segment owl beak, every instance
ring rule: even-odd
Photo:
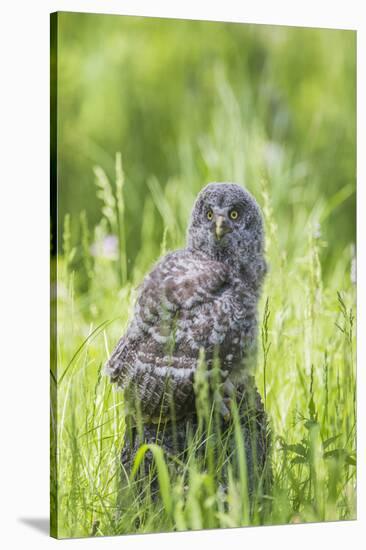
[[[217,239],[219,240],[221,239],[223,235],[230,231],[228,227],[224,225],[225,220],[224,216],[220,215],[216,217],[215,224],[215,234]]]

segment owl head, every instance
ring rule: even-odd
[[[212,259],[228,262],[234,267],[238,267],[241,271],[252,272],[252,276],[263,277],[266,268],[263,256],[264,237],[263,222],[261,211],[254,197],[239,185],[232,183],[210,183],[201,190],[195,202],[188,231],[188,246],[192,249],[204,252]]]

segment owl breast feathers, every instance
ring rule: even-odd
[[[191,241],[187,248],[166,255],[145,278],[139,290],[132,321],[106,364],[106,370],[112,381],[125,391],[127,405],[137,403],[143,418],[155,423],[161,418],[169,418],[174,414],[177,419],[193,412],[195,406],[194,377],[201,349],[203,349],[208,369],[217,353],[221,369],[230,373],[233,378],[245,370],[246,360],[255,347],[256,335],[256,312],[259,286],[253,278],[253,271],[248,264],[248,250],[257,266],[256,272],[264,271],[264,264],[258,261],[258,254],[261,258],[261,246],[251,250],[246,241],[243,254],[239,246],[232,257],[238,239],[226,239],[212,234],[217,228],[213,198],[208,205],[212,210],[212,215],[202,214],[202,222],[212,241],[212,251],[195,245],[196,240],[200,244],[201,234],[195,240],[195,216],[199,203],[195,205],[189,235]],[[238,211],[244,208],[249,195],[240,187],[239,197],[232,198]],[[221,193],[215,200],[221,205],[219,215],[225,210],[225,201],[220,201]],[[230,184],[210,184],[223,187],[224,193],[229,191]],[[236,229],[227,224],[227,233],[234,233]],[[241,203],[242,193],[245,193],[245,201]],[[224,221],[220,218],[220,229]],[[256,277],[261,280],[260,274]]]

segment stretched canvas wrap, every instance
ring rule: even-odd
[[[355,143],[356,35],[354,31],[75,13],[54,13],[51,22],[51,536],[65,538],[356,519],[355,210]]]

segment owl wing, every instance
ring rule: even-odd
[[[197,255],[193,256],[189,251],[180,251],[168,255],[161,260],[143,282],[139,291],[133,319],[126,333],[117,345],[106,366],[106,371],[113,382],[126,391],[129,400],[137,402],[143,416],[150,421],[157,421],[159,417],[183,416],[194,409],[193,377],[196,368],[199,349],[195,346],[190,346],[186,338],[185,326],[193,322],[192,316],[199,305],[215,301],[222,293],[227,285],[229,273],[225,265]]]

